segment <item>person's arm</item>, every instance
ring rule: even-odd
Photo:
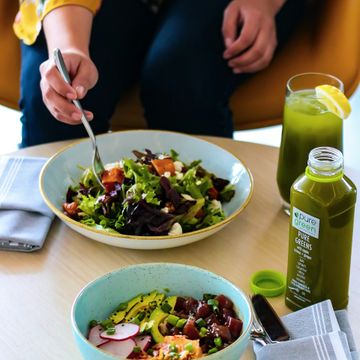
[[[222,31],[226,48],[223,56],[228,61],[228,65],[232,68],[234,73],[250,73],[258,71],[264,68],[270,63],[277,45],[275,16],[287,0],[233,0],[228,6],[224,13],[223,26]]]
[[[55,9],[45,16],[43,22],[43,29],[45,33],[47,44],[51,55],[51,49],[57,47],[61,49],[69,49],[73,48],[81,51],[88,56],[89,43],[93,19],[93,15],[91,11],[81,6],[67,5]]]
[[[63,122],[71,124],[79,124],[81,116],[80,112],[69,100],[84,97],[89,89],[90,89],[96,84],[98,77],[98,73],[96,68],[89,56],[89,47],[90,37],[93,19],[93,13],[86,8],[75,5],[67,5],[55,9],[47,14],[43,21],[43,27],[47,43],[49,55],[49,59],[40,65],[41,80],[40,84],[44,102],[54,117]],[[53,56],[53,50],[58,47],[62,52],[66,66],[72,80],[72,87],[63,80],[54,63]],[[90,120],[93,116],[89,111],[87,115]]]

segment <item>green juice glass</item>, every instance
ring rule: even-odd
[[[303,173],[306,166],[309,152],[314,148],[322,146],[331,146],[343,152],[343,120],[333,113],[328,111],[325,105],[320,102],[316,95],[315,88],[316,86],[328,84],[334,86],[343,92],[343,83],[338,79],[331,75],[320,73],[304,73],[296,75],[289,79],[286,86],[286,93],[281,141],[277,172],[277,182],[282,201],[283,210],[289,215],[290,213],[290,189],[295,180]]]

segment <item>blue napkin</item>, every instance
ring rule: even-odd
[[[295,360],[359,360],[359,356],[352,333],[346,310],[334,311],[330,300],[324,301],[287,315],[281,318],[290,335],[291,340],[269,345],[262,347],[258,344],[254,344],[254,350],[256,354],[256,359],[261,360],[286,360],[290,359]]]
[[[43,201],[39,191],[39,175],[42,167],[47,159],[31,157],[16,157],[2,156],[0,159],[0,249],[6,250],[21,251],[29,252],[41,249],[54,217],[53,214]]]

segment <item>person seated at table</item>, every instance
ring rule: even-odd
[[[74,99],[80,99],[89,120],[93,119],[92,128],[96,134],[107,132],[110,126],[110,120],[119,98],[136,80],[140,82],[142,103],[149,128],[170,130],[196,134],[232,137],[233,127],[229,99],[235,88],[252,74],[268,66],[278,45],[282,45],[296,25],[304,6],[302,0],[109,0],[42,0],[32,1],[22,0],[14,25],[15,32],[22,41],[21,88],[20,106],[22,113],[22,147],[48,142],[88,136],[83,126],[69,126],[81,123],[79,110],[70,102]],[[55,67],[52,53],[54,48],[60,48],[72,80],[72,86],[66,84]]]

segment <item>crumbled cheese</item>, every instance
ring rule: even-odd
[[[195,199],[189,195],[187,194],[181,194],[183,198],[190,201],[194,201]]]
[[[221,202],[215,199],[213,199],[209,205],[209,207],[208,208],[212,210],[220,209],[220,210],[222,209],[222,205]]]
[[[122,166],[123,164],[119,162],[115,162],[113,163],[109,163],[104,165],[105,170],[109,170],[115,168],[120,168],[124,167]]]
[[[163,154],[159,154],[161,155],[158,155],[158,159],[161,160],[166,158],[167,157]]]
[[[176,179],[180,180],[183,179],[184,174],[180,172],[175,172],[176,178]]]
[[[174,163],[175,171],[181,172],[183,168],[183,163],[179,161],[175,161]]]
[[[161,209],[159,210],[165,213],[169,213],[169,208],[167,207],[165,207]]]
[[[167,179],[168,178],[172,175],[171,174],[169,171],[165,171],[163,174],[163,177],[164,175]]]
[[[168,233],[168,235],[178,235],[182,234],[182,228],[180,224],[176,222],[176,223],[173,224]]]

